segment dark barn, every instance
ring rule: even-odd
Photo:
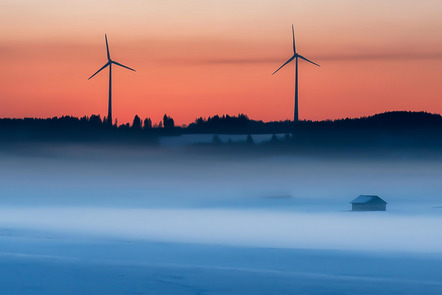
[[[386,206],[387,202],[384,201],[384,200],[377,196],[373,195],[360,195],[355,199],[351,202],[352,206],[352,211],[386,211]]]

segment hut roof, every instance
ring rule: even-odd
[[[388,204],[384,200],[379,197],[375,195],[360,195],[351,202],[353,204],[358,204],[377,203],[383,203]]]

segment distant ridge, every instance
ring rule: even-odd
[[[128,143],[132,142],[155,143],[155,138],[163,136],[174,136],[184,134],[291,134],[293,139],[298,144],[323,144],[352,142],[352,144],[377,142],[381,138],[398,142],[412,142],[423,145],[431,142],[431,145],[442,145],[442,115],[424,112],[392,111],[359,118],[317,121],[281,121],[267,122],[252,120],[245,114],[240,114],[236,116],[223,115],[197,119],[186,127],[174,127],[173,119],[165,114],[164,123],[156,124],[152,127],[151,120],[148,125],[140,125],[140,118],[136,115],[133,124],[123,124],[119,126],[109,126],[98,116],[77,118],[68,116],[43,119],[30,118],[20,119],[0,119],[0,142],[33,141],[79,141],[83,142],[110,141]]]
[[[289,120],[283,121],[275,121],[267,122],[251,120],[246,115],[242,114],[232,117],[228,115],[208,117],[207,119],[199,118],[193,123],[188,126],[186,133],[196,132],[209,133],[218,132],[225,133],[290,133],[297,130],[312,129],[356,129],[360,128],[367,129],[372,129],[385,128],[389,129],[393,128],[397,129],[412,128],[442,128],[442,116],[438,114],[434,114],[426,112],[398,111],[392,111],[376,114],[371,116],[356,118],[349,118],[332,120],[314,121],[299,121],[295,123]]]
[[[388,112],[381,113],[366,117],[362,117],[355,119],[344,119],[334,120],[337,122],[345,120],[359,121],[372,125],[394,126],[402,127],[406,126],[408,127],[425,126],[432,127],[435,125],[441,125],[442,121],[442,117],[440,114],[436,114],[425,112],[399,111],[392,111]]]
[[[206,126],[215,127],[227,127],[231,128],[258,125],[276,124],[296,126],[315,125],[359,125],[376,126],[381,125],[386,126],[395,126],[402,127],[407,126],[411,127],[418,126],[438,126],[442,124],[442,116],[438,114],[421,111],[420,112],[408,111],[390,111],[369,116],[365,116],[357,118],[345,118],[330,120],[313,121],[309,120],[299,121],[295,123],[289,120],[264,122],[261,120],[255,120],[251,119],[245,114],[240,114],[236,116],[224,115],[215,115],[207,118],[200,117],[186,127],[192,129],[196,127]],[[0,118],[0,128],[15,127],[24,127],[28,126],[50,128],[76,127],[81,128],[91,127],[96,128],[105,125],[105,119],[102,120],[99,115],[91,115],[93,116],[80,118],[69,116],[47,118]],[[129,128],[130,124],[122,124],[114,128]],[[180,129],[187,129],[180,127],[176,127]],[[161,129],[161,126],[157,128]]]

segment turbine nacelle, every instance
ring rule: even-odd
[[[105,33],[106,49],[108,61],[106,64],[90,77],[89,76],[88,80],[95,76],[97,74],[102,70],[106,68],[106,67],[111,65],[112,64],[118,65],[119,66],[130,70],[135,71],[135,70],[131,68],[121,64],[117,62],[112,60],[110,57],[110,53],[108,43],[107,36]]]
[[[292,25],[293,51],[293,56],[288,60],[280,67],[274,72],[273,71],[272,75],[279,71],[282,68],[296,58],[300,58],[319,67],[320,65],[304,57],[296,52],[295,37],[293,23]]]
[[[271,74],[273,75],[286,65],[296,58],[298,58],[302,59],[319,67],[320,67],[320,65],[306,58],[299,54],[296,53],[280,67],[274,72]]]

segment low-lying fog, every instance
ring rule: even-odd
[[[31,151],[29,147],[19,147],[0,152],[0,227],[4,230],[13,228],[160,241],[217,244],[259,247],[327,249],[378,250],[425,252],[442,252],[442,237],[439,232],[442,225],[442,162],[438,160],[408,158],[404,155],[390,158],[339,158],[286,155],[228,155],[224,153],[200,153],[178,148],[162,148],[86,147],[72,145],[52,147],[39,146]],[[350,201],[361,194],[375,194],[387,201],[387,212],[350,212]]]

